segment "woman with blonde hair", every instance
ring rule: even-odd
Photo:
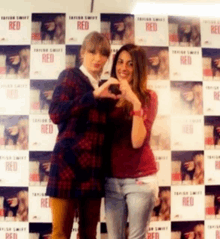
[[[91,32],[84,40],[81,49],[82,64],[80,68],[71,68],[64,71],[60,74],[53,96],[49,111],[50,119],[57,125],[59,130],[55,146],[52,154],[49,178],[46,195],[50,196],[51,202],[53,231],[52,232],[52,239],[69,239],[71,234],[74,218],[79,217],[79,233],[80,239],[96,239],[96,227],[100,217],[100,208],[101,198],[104,194],[103,185],[103,171],[102,167],[103,151],[103,145],[105,133],[106,119],[106,107],[101,98],[118,98],[114,95],[108,92],[109,85],[117,80],[111,79],[99,87],[98,84],[100,74],[110,54],[110,46],[109,42],[104,36],[97,32]]]

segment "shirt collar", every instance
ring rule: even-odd
[[[98,87],[99,80],[94,78],[88,71],[85,67],[86,66],[81,65],[79,69],[83,72],[84,75],[88,77],[91,84],[94,88],[95,89],[99,88]]]

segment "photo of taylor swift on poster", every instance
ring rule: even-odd
[[[57,80],[49,80],[51,81],[43,80],[31,80],[30,83],[30,113],[33,114],[39,113],[42,114],[47,114],[48,112],[49,106],[51,102],[53,93]]]
[[[199,115],[203,114],[203,89],[202,82],[185,82],[173,81],[175,82],[171,82],[171,97],[172,101],[171,106],[172,106],[171,110],[172,114],[180,115],[184,114],[189,115]]]
[[[172,167],[172,184],[175,185],[183,184],[184,185],[197,185],[204,184],[204,152],[202,151],[173,151],[172,154],[172,163],[171,161]]]
[[[0,79],[25,79],[29,78],[30,68],[30,46],[0,46]]]
[[[0,221],[12,221],[10,222],[17,221],[28,221],[28,188],[14,187],[0,187],[0,212],[2,212],[0,215]]]
[[[200,23],[200,19],[195,17],[187,17],[179,16],[177,17],[171,16],[168,17],[169,27],[169,40],[170,46],[178,46],[193,47],[197,47],[201,46],[201,38]]]
[[[155,204],[151,217],[151,221],[169,221],[170,219],[170,212],[171,202],[170,187],[160,187],[158,197],[155,203]]]
[[[220,186],[205,186],[205,201],[206,219],[220,219]]]
[[[32,44],[65,44],[65,14],[61,13],[49,13],[51,14],[43,13],[38,14],[33,12],[32,17],[32,32],[31,34]]]
[[[78,45],[67,45],[66,48],[66,69],[77,67],[79,67],[81,65],[80,58],[80,47],[82,46]]]
[[[146,52],[148,67],[148,80],[169,80],[169,56],[168,47],[143,47],[143,48]]]
[[[101,33],[105,35],[110,41],[111,45],[122,45],[130,43],[134,43],[134,15],[128,14],[101,14]]]
[[[171,239],[204,239],[204,221],[192,221],[188,222],[172,222],[171,225]]]
[[[50,168],[51,163],[50,162],[51,152],[44,152],[40,151],[36,152],[31,151],[29,154],[29,182],[30,186],[46,186],[48,181]]]
[[[28,148],[28,133],[29,125],[28,116],[21,116],[16,115],[18,116],[0,116],[0,149],[9,150],[27,150]]]
[[[220,80],[220,49],[216,49],[204,48],[202,49],[203,65],[203,79],[212,81],[213,80]]]
[[[216,116],[206,116],[204,117],[205,123],[204,129],[205,143],[205,149],[220,149],[220,117]]]

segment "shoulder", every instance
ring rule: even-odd
[[[147,90],[146,92],[147,98],[148,103],[151,104],[157,104],[158,100],[158,97],[155,91],[151,90]]]
[[[61,72],[58,78],[58,83],[71,84],[74,82],[78,82],[76,81],[86,77],[81,71],[80,69],[76,68],[69,68],[71,69],[66,69]]]

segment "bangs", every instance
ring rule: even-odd
[[[90,39],[91,40],[87,42],[85,50],[87,50],[89,52],[94,53],[98,51],[99,53],[100,51],[100,54],[104,56],[109,57],[110,53],[110,45],[108,41],[108,40],[103,37],[103,38],[99,36],[94,36]]]

